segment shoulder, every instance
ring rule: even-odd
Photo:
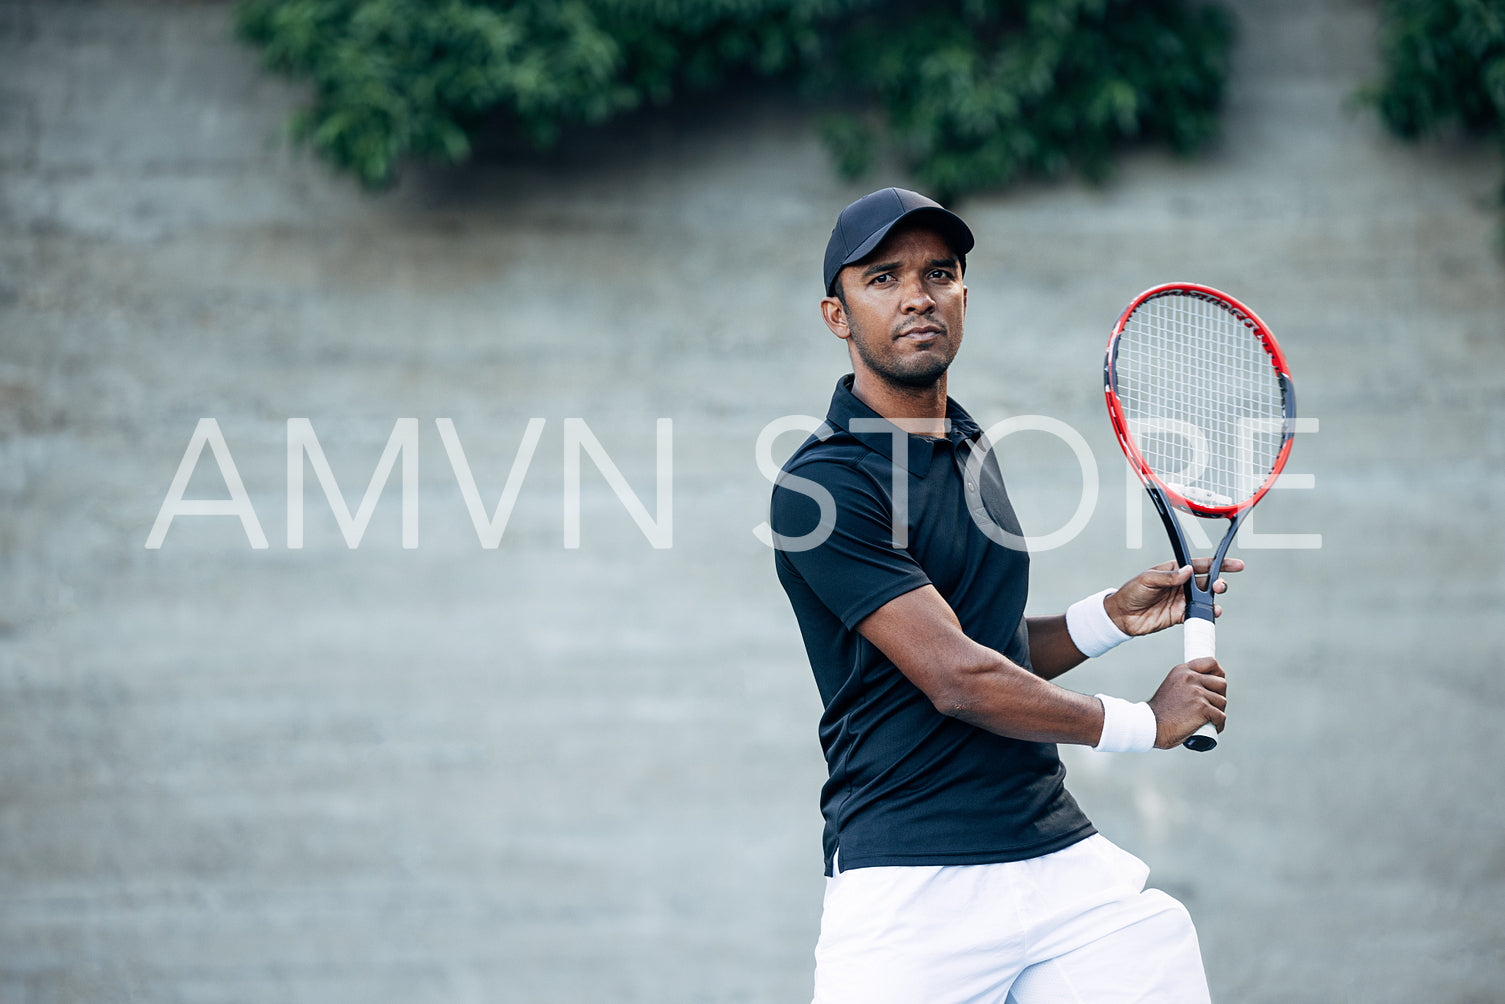
[[[845,430],[824,424],[807,437],[783,465],[782,471],[788,473],[799,467],[824,461],[851,463],[859,459],[863,453],[871,452],[862,442]]]
[[[773,501],[774,509],[807,506],[814,491],[818,496],[820,488],[839,499],[858,497],[871,504],[888,505],[893,467],[887,459],[848,434],[838,432],[823,441],[812,438],[786,462],[774,480]]]
[[[810,436],[782,466],[775,484],[786,483],[792,475],[834,486],[854,481],[866,482],[889,477],[890,462],[849,432],[839,429],[828,431],[823,439],[818,432]]]

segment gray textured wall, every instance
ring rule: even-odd
[[[0,4],[0,1001],[774,1002],[807,999],[820,896],[818,702],[767,551],[752,537],[768,492],[752,452],[760,429],[783,414],[820,413],[845,359],[815,314],[819,254],[835,210],[868,187],[835,182],[808,119],[775,101],[653,116],[542,162],[412,173],[394,193],[372,199],[276,140],[298,95],[229,38],[224,4],[6,2]],[[1322,535],[1321,550],[1250,550],[1219,637],[1237,717],[1216,754],[1105,758],[1068,750],[1074,789],[1103,831],[1144,858],[1195,915],[1219,1002],[1495,1001],[1505,977],[1501,763],[1501,532],[1456,503],[1499,512],[1505,491],[1505,267],[1491,252],[1500,157],[1462,143],[1403,148],[1344,103],[1373,67],[1373,10],[1357,0],[1247,2],[1224,146],[1196,164],[1137,153],[1108,188],[1036,185],[962,205],[981,242],[968,271],[972,313],[952,392],[984,420],[1044,413],[1085,435],[1103,483],[1091,522],[1074,542],[1038,556],[1033,609],[1047,612],[1162,557],[1159,529],[1126,490],[1096,381],[1106,329],[1132,293],[1165,278],[1194,277],[1243,295],[1278,331],[1319,432],[1300,437],[1291,467],[1316,486],[1269,497],[1259,530]],[[353,508],[398,417],[420,421],[421,545],[402,550],[395,478],[357,551],[348,550],[312,481],[305,548],[286,547],[286,422],[309,417]],[[584,418],[652,511],[655,419],[673,424],[673,548],[653,550],[591,464],[585,464],[581,547],[563,548],[564,419]],[[180,518],[157,551],[143,543],[199,418],[216,417],[272,546],[252,551],[235,519]],[[1009,439],[1004,463],[1028,526],[1058,527],[1080,492],[1077,465],[1063,445],[1037,433]],[[528,419],[546,421],[502,545],[479,547],[434,421],[453,419],[488,507],[495,505]],[[1062,682],[1142,699],[1177,655],[1171,637],[1138,642]],[[189,495],[224,496],[206,453]]]

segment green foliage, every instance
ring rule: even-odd
[[[840,78],[876,100],[887,128],[862,128],[853,117],[827,128],[842,167],[861,166],[863,146],[886,132],[923,186],[945,198],[970,190],[1005,184],[1024,174],[1058,175],[1074,167],[1093,180],[1107,175],[1113,150],[1129,140],[1162,140],[1181,153],[1193,153],[1215,137],[1232,36],[1232,21],[1223,9],[1165,0],[1038,0],[1012,3],[954,2],[924,5],[896,31],[893,8],[887,6],[856,19],[835,60]]]
[[[1380,82],[1361,95],[1377,107],[1383,121],[1397,135],[1412,140],[1448,128],[1460,128],[1468,134],[1493,138],[1505,152],[1505,0],[1385,0],[1382,7],[1381,49],[1383,72]],[[1505,251],[1505,227],[1501,227],[1501,248]],[[1499,198],[1505,205],[1505,188],[1502,184]]]
[[[1215,134],[1231,36],[1231,20],[1221,9],[1178,0],[954,0],[919,5],[869,0],[240,0],[236,13],[240,35],[261,48],[269,68],[313,83],[314,103],[294,116],[294,133],[372,187],[389,183],[407,158],[464,161],[474,130],[503,116],[543,147],[568,126],[600,123],[636,107],[752,75],[801,82],[810,96],[869,111],[830,115],[823,129],[841,172],[859,174],[885,145],[898,151],[923,186],[944,198],[1032,173],[1055,174],[1075,168],[1094,178],[1105,175],[1112,151],[1128,140],[1160,140],[1183,152],[1195,151]]]
[[[622,50],[580,3],[521,3],[505,9],[461,0],[248,0],[237,8],[238,28],[244,36],[262,46],[267,65],[292,76],[309,78],[315,86],[315,103],[295,116],[294,131],[330,160],[374,186],[391,181],[403,159],[413,154],[458,162],[470,154],[468,127],[496,105],[507,106],[539,143],[549,140],[563,120],[600,121],[633,104],[633,94],[618,81]]]
[[[1388,126],[1401,137],[1416,138],[1456,123],[1471,133],[1505,138],[1505,0],[1388,0],[1383,4],[1381,46],[1384,75],[1379,85],[1368,94]]]

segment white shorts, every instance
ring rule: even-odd
[[[816,950],[815,1004],[1125,1004],[1207,1004],[1209,996],[1195,930],[1184,906],[1162,891],[1143,888],[1149,870],[1140,860],[1097,834],[1057,852],[1025,861],[982,865],[875,867],[839,872],[827,881],[820,937]]]

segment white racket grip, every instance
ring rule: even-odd
[[[1213,621],[1195,617],[1187,620],[1184,625],[1184,661],[1188,662],[1196,658],[1216,657],[1215,626]]]
[[[1184,624],[1183,645],[1184,661],[1188,662],[1194,659],[1206,657],[1216,657],[1216,634],[1214,621],[1197,617],[1187,618]],[[1210,751],[1218,744],[1216,727],[1210,722],[1205,724],[1182,743],[1186,748],[1200,752]]]

